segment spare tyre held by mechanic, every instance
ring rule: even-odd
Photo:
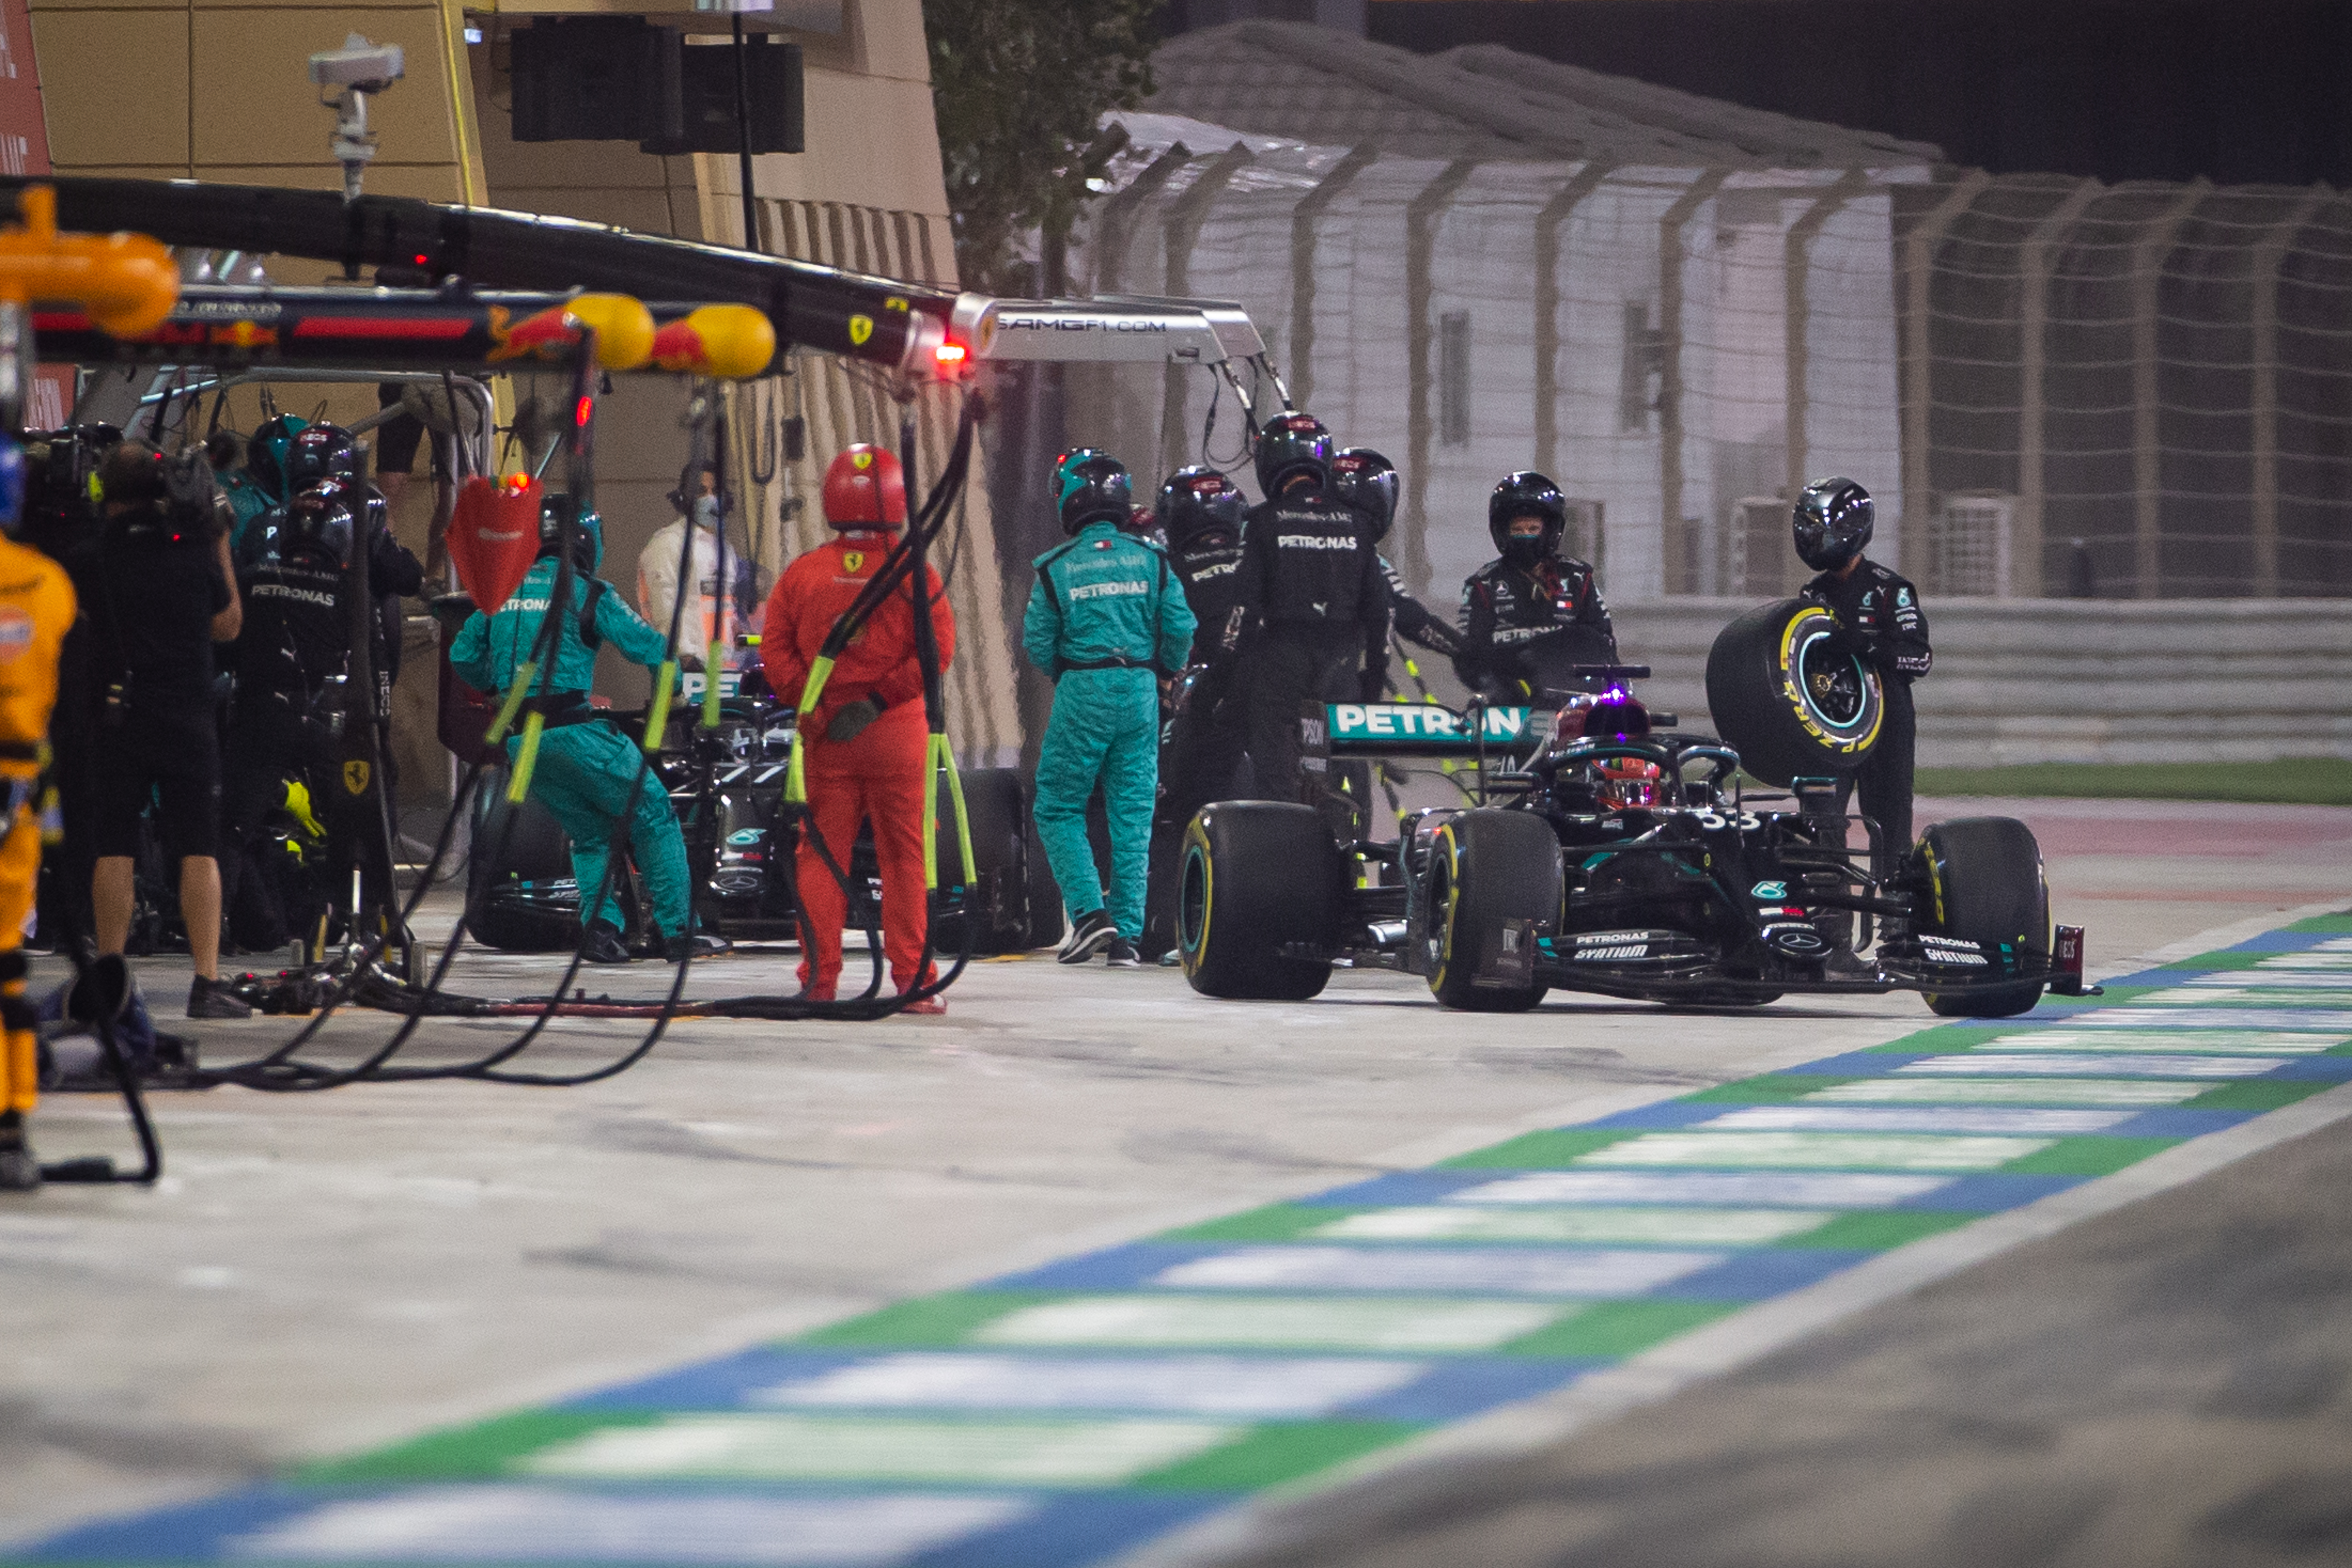
[[[602,520],[591,511],[579,516],[572,591],[556,635],[551,667],[532,680],[528,707],[542,715],[544,731],[529,790],[570,835],[589,962],[625,963],[632,956],[623,939],[617,868],[601,902],[589,907],[606,880],[614,840],[625,839],[646,887],[656,935],[669,962],[721,950],[727,944],[692,932],[689,876],[683,838],[662,779],[646,765],[643,752],[595,710],[590,700],[597,648],[608,642],[626,658],[656,672],[668,653],[664,636],[640,618],[611,586],[593,575],[602,557]],[[474,612],[450,647],[452,672],[474,689],[497,698],[505,692],[520,666],[534,658],[559,573],[564,496],[550,496],[543,507],[539,560],[494,616]],[[505,742],[510,762],[520,754],[519,732]]]
[[[1339,451],[1331,462],[1332,491],[1370,519],[1376,549],[1391,531],[1399,497],[1400,475],[1389,459],[1371,448],[1353,447]],[[1379,566],[1388,591],[1391,626],[1399,637],[1422,647],[1454,659],[1465,647],[1459,632],[1412,595],[1385,555],[1379,557]],[[1381,700],[1389,688],[1387,662],[1384,658],[1363,667],[1358,690],[1348,694],[1367,702]]]
[[[1245,648],[1248,748],[1262,798],[1304,800],[1300,722],[1302,706],[1322,700],[1337,674],[1358,659],[1385,668],[1390,596],[1373,542],[1372,520],[1329,491],[1333,444],[1328,430],[1311,416],[1291,412],[1273,418],[1258,434],[1255,449],[1255,472],[1266,499],[1248,513],[1241,567],[1244,602],[1254,614],[1258,628]]]
[[[1458,624],[1464,647],[1454,659],[1457,675],[1473,692],[1495,703],[1542,702],[1554,693],[1600,690],[1605,682],[1574,675],[1575,667],[1618,663],[1613,630],[1591,564],[1559,553],[1566,521],[1566,500],[1551,479],[1529,469],[1505,476],[1489,496],[1488,531],[1500,554],[1465,581]]]
[[[1792,532],[1799,557],[1818,574],[1801,592],[1829,608],[1838,620],[1843,647],[1879,673],[1884,702],[1880,737],[1853,773],[1841,778],[1841,803],[1858,792],[1862,814],[1879,823],[1883,852],[1875,870],[1889,875],[1911,846],[1916,724],[1911,685],[1933,667],[1928,626],[1913,584],[1864,554],[1874,529],[1874,503],[1866,490],[1850,478],[1833,477],[1808,484],[1792,508]]]
[[[1088,447],[1063,455],[1054,472],[1059,520],[1070,542],[1038,557],[1024,624],[1024,647],[1030,660],[1056,683],[1039,760],[1034,816],[1071,925],[1059,961],[1076,964],[1104,952],[1113,967],[1135,966],[1146,913],[1150,842],[1158,784],[1159,679],[1185,667],[1197,623],[1176,573],[1162,551],[1126,529],[1133,500],[1129,475],[1115,458]],[[1087,805],[1098,784],[1104,793],[1112,877],[1108,907],[1087,832]]]
[[[799,975],[804,997],[820,1002],[836,999],[847,902],[837,871],[847,872],[860,821],[870,821],[882,889],[883,944],[894,984],[901,994],[936,979],[924,962],[929,904],[922,829],[928,767],[929,728],[916,638],[913,584],[910,580],[886,598],[840,656],[813,711],[801,715],[800,731],[810,816],[796,861],[797,888],[806,921]],[[778,580],[764,607],[760,653],[770,686],[783,700],[796,702],[833,628],[887,558],[908,519],[903,470],[894,454],[862,442],[837,454],[826,471],[821,496],[824,518],[840,537],[795,559]],[[953,658],[955,626],[941,579],[927,567],[926,595],[941,670]],[[908,1013],[943,1014],[945,1003],[935,997],[908,1004]]]

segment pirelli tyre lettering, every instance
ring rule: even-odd
[[[1726,626],[1710,649],[1706,677],[1708,701],[1716,727],[1753,776],[1784,787],[1795,777],[1853,772],[1875,746],[1884,723],[1885,699],[1878,673],[1844,646],[1832,612],[1810,599],[1792,598],[1750,610]]]

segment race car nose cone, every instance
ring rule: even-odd
[[[1801,922],[1769,924],[1762,933],[1765,945],[1788,957],[1804,961],[1816,961],[1825,956],[1831,947],[1828,940],[1811,924]]]

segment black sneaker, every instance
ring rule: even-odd
[[[731,952],[732,942],[708,931],[684,934],[666,939],[664,956],[666,962],[673,964],[691,958],[708,958]]]
[[[632,962],[632,956],[619,931],[606,922],[599,921],[590,928],[580,954],[588,963],[599,964],[625,964]]]
[[[1108,966],[1113,968],[1136,968],[1140,966],[1140,958],[1135,946],[1121,937],[1114,937],[1106,949]]]
[[[219,980],[197,976],[193,979],[185,1014],[191,1019],[215,1020],[245,1019],[251,1016],[252,1008],[234,994],[227,984]]]
[[[1118,939],[1117,928],[1106,910],[1099,908],[1075,921],[1057,954],[1058,962],[1065,964],[1077,964],[1087,963]]]
[[[32,1191],[42,1184],[41,1167],[27,1143],[22,1112],[11,1111],[0,1113],[0,1191]]]

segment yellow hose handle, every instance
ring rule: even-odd
[[[495,746],[501,744],[510,731],[526,698],[529,687],[538,672],[536,662],[524,662],[519,666],[499,710],[485,735],[485,745]]]
[[[937,789],[929,775],[944,771],[958,837],[962,884],[969,890],[977,881],[977,868],[969,826],[968,813],[960,776],[947,737],[939,731],[929,736],[929,763],[925,805],[923,846],[928,888],[935,891],[938,886],[936,845],[937,826]]]
[[[544,724],[543,715],[535,710],[525,716],[520,746],[507,792],[509,804],[520,805],[525,800],[536,762]]]
[[[835,666],[835,659],[821,655],[813,663],[797,706],[793,745],[789,761],[785,801],[790,804],[804,805],[807,799],[802,732],[803,723],[814,711]]]
[[[678,668],[675,659],[667,659],[660,665],[656,679],[655,692],[648,712],[642,749],[649,754],[658,752],[665,735],[674,691],[678,679]]]
[[[704,664],[706,683],[701,704],[701,728],[717,729],[720,722],[720,676],[722,671],[721,658],[724,645],[720,639],[714,637],[709,642]]]

